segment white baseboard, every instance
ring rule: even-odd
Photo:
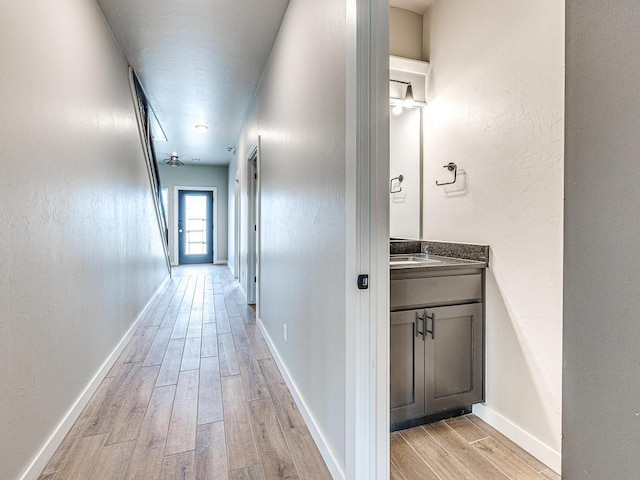
[[[325,439],[296,384],[292,378],[279,353],[272,341],[261,320],[257,319],[258,326],[264,337],[268,347],[288,387],[297,406],[301,413],[309,431],[319,450],[333,478],[343,480],[346,478],[343,470],[337,461],[328,443]]]
[[[93,377],[46,441],[41,449],[36,455],[30,464],[18,480],[37,480],[40,475],[91,398],[133,336],[140,322],[145,316],[156,298],[163,290],[170,278],[168,275],[147,303],[123,337]]]
[[[561,470],[561,453],[555,450],[527,432],[515,424],[492,409],[483,404],[477,404],[473,406],[473,413],[500,432],[540,461],[559,474]]]
[[[224,265],[228,264],[228,261],[226,260],[219,260],[213,263],[215,265]],[[171,263],[172,268],[173,267],[177,267],[181,265],[178,263]]]

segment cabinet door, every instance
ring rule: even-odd
[[[412,311],[395,312],[390,314],[390,381],[391,423],[396,423],[423,415],[425,411],[425,395],[424,356],[425,352],[424,331],[424,310],[410,310]]]
[[[426,410],[428,414],[436,413],[477,403],[483,400],[483,332],[482,303],[460,305],[427,309],[426,357]]]

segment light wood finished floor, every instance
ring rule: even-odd
[[[119,479],[161,480],[329,479],[330,475],[255,323],[255,315],[226,267],[217,266],[176,267],[171,281],[144,318],[132,339],[109,373],[40,476],[41,480],[102,480]]]
[[[559,480],[560,476],[523,450],[476,416],[473,414],[397,432],[391,433],[391,480],[504,480],[508,479],[519,480]]]

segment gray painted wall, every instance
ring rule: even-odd
[[[0,139],[1,156],[0,190],[0,479],[16,479],[22,474],[107,359],[168,273],[128,82],[128,68],[96,3],[83,0],[60,0],[55,2],[25,1],[0,3]]]
[[[638,179],[640,175],[640,74],[637,49],[640,44],[640,3],[636,0],[621,0],[613,4],[596,0],[567,0],[565,222],[565,249],[563,435],[563,479],[637,479],[640,471],[640,329],[638,323],[640,280],[638,249],[640,238]]]
[[[339,468],[343,470],[345,463],[346,328],[347,256],[347,198],[345,133],[346,129],[346,6],[344,0],[328,0],[321,2],[306,0],[291,0],[259,88],[254,109],[249,114],[238,143],[237,158],[229,168],[238,169],[241,189],[241,283],[246,289],[247,281],[248,222],[247,211],[248,157],[261,135],[260,174],[261,178],[260,317],[280,357]],[[288,325],[288,342],[283,340],[283,323]]]
[[[169,247],[170,257],[173,263],[177,263],[176,249],[174,244],[175,224],[174,197],[174,186],[217,187],[217,203],[215,207],[217,211],[217,262],[226,262],[228,253],[227,245],[228,239],[228,223],[227,219],[228,213],[228,166],[198,166],[186,165],[178,168],[161,165],[159,167],[161,186],[168,189],[168,201]]]

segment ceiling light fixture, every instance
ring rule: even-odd
[[[174,154],[169,158],[164,160],[164,163],[172,167],[178,167],[184,165],[184,163],[183,162],[179,160],[178,155]]]
[[[199,125],[195,125],[195,129],[199,132],[204,132],[208,130],[208,126],[204,124],[197,124]]]

